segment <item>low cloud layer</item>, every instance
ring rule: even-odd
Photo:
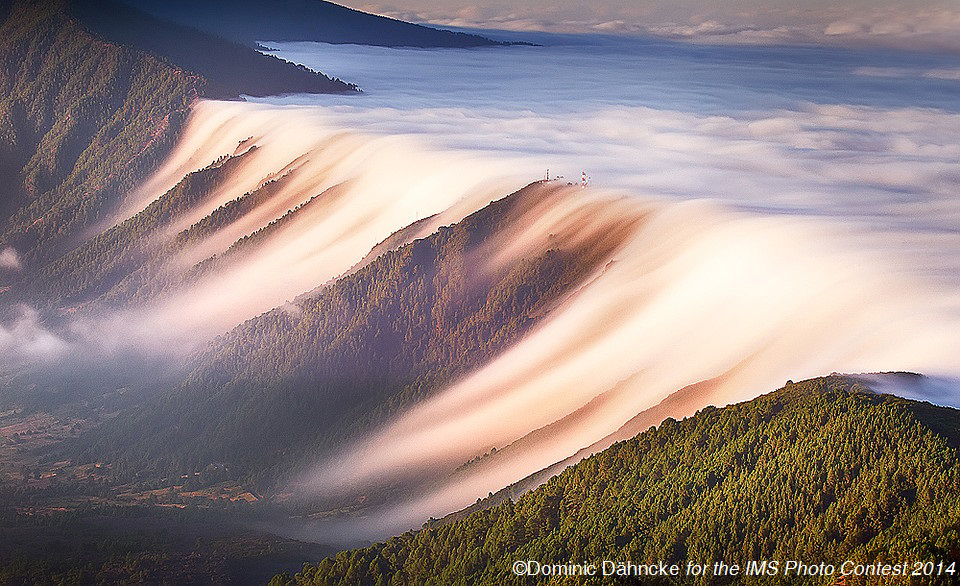
[[[4,319],[0,321],[0,364],[8,364],[12,362],[55,359],[61,356],[69,347],[68,343],[51,330],[44,326],[37,311],[27,305],[19,305],[9,309]]]
[[[17,251],[10,246],[0,249],[0,270],[14,271],[18,271],[21,269],[21,265]]]
[[[960,154],[956,66],[936,58],[905,57],[894,60],[886,53],[856,55],[775,49],[724,49],[698,52],[666,44],[580,39],[589,44],[463,52],[409,51],[296,43],[283,44],[282,56],[360,82],[368,92],[359,99],[292,97],[273,101],[284,103],[318,103],[333,123],[365,131],[414,136],[439,148],[481,152],[532,178],[548,170],[576,182],[584,169],[595,185],[660,197],[720,199],[745,208],[780,213],[813,215],[874,224],[877,229],[927,233],[932,240],[953,241],[952,231],[960,222],[960,210],[955,197],[960,188],[960,174],[955,163]],[[933,243],[922,255],[953,267],[957,265]]]
[[[867,67],[856,68],[853,72],[857,75],[873,77],[881,77],[907,79],[915,78],[936,79],[950,81],[960,81],[960,68],[924,69],[918,70],[909,68],[897,67]]]

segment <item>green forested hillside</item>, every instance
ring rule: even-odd
[[[44,265],[90,237],[89,230],[106,217],[123,194],[132,189],[155,168],[173,145],[192,102],[201,96],[234,97],[240,95],[291,92],[354,91],[351,86],[210,35],[153,19],[124,5],[88,0],[37,2],[14,0],[0,3],[0,247],[11,246],[19,253],[22,266],[33,268]],[[8,274],[0,286],[11,284]],[[20,294],[16,285],[10,295]]]
[[[225,181],[254,149],[240,155],[225,157],[200,170],[188,174],[175,186],[131,218],[97,235],[42,269],[22,288],[33,297],[55,303],[76,303],[101,295],[133,272],[145,267],[157,270],[169,256],[177,252],[177,241],[167,244],[150,237],[163,231]],[[154,287],[161,287],[165,284],[160,274],[154,274],[158,281],[150,284]]]
[[[565,293],[604,262],[610,253],[600,244],[588,242],[574,249],[554,249],[526,258],[500,273],[487,274],[477,270],[476,248],[510,223],[511,210],[529,197],[542,197],[536,190],[525,190],[488,206],[459,223],[387,254],[311,297],[251,320],[218,339],[179,388],[85,437],[84,457],[115,461],[137,470],[192,470],[212,462],[227,462],[233,470],[259,473],[274,481],[277,475],[263,473],[273,467],[289,467],[301,457],[316,457],[323,450],[472,370],[515,342]]]
[[[460,521],[399,536],[369,548],[344,552],[305,569],[294,578],[278,575],[274,584],[477,584],[535,583],[510,574],[514,559],[554,563],[615,560],[713,563],[717,560],[743,564],[750,560],[797,560],[836,563],[849,559],[867,562],[960,561],[960,467],[955,446],[960,433],[960,412],[867,392],[851,379],[835,376],[794,384],[749,402],[721,409],[708,408],[683,421],[671,420],[577,464],[518,500],[475,513]],[[778,576],[715,579],[712,583],[830,583],[833,579]],[[924,578],[922,583],[952,583],[947,575],[939,580]],[[695,583],[694,578],[682,577],[675,583]],[[887,578],[883,584],[908,582]]]
[[[0,152],[3,191],[0,242],[15,246],[26,266],[49,259],[75,244],[115,201],[151,170],[171,145],[191,102],[204,91],[205,82],[154,57],[95,38],[66,16],[61,3],[16,3],[8,7],[7,17],[0,26]]]

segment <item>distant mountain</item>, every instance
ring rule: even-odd
[[[276,2],[264,2],[260,0],[215,0],[208,2],[192,2],[188,0],[173,0],[165,2],[154,2],[150,0],[123,0],[128,3],[156,16],[193,26],[251,46],[255,41],[313,41],[384,46],[435,47],[474,47],[501,44],[477,35],[441,30],[363,12],[320,0],[280,0]]]
[[[208,81],[207,98],[231,98],[242,94],[261,96],[288,93],[341,93],[355,91],[355,87],[338,80],[334,80],[300,66],[252,50],[248,47],[199,30],[195,27],[162,20],[122,3],[109,0],[70,0],[70,13],[85,27],[109,41],[129,46],[162,57],[178,67],[201,75]]]
[[[0,200],[0,245],[16,248],[25,267],[35,266],[59,256],[82,240],[82,234],[109,212],[123,194],[134,189],[159,163],[173,145],[190,106],[199,97],[235,97],[241,94],[270,94],[288,92],[354,92],[352,86],[208,34],[157,20],[124,5],[88,0],[43,2],[4,2],[0,16],[0,176],[5,194]]]
[[[369,548],[343,552],[295,575],[278,575],[271,584],[491,584],[547,582],[548,578],[519,580],[510,573],[515,560],[532,560],[544,564],[595,563],[599,569],[603,560],[679,564],[685,574],[661,583],[689,584],[685,563],[738,563],[743,573],[749,560],[779,560],[779,575],[716,578],[715,583],[824,583],[822,576],[785,575],[784,560],[801,560],[808,564],[920,562],[956,562],[960,557],[960,411],[868,392],[855,378],[834,376],[792,384],[754,400],[720,409],[709,407],[682,421],[669,420],[571,467],[536,490],[453,523],[410,532]],[[953,583],[953,576],[946,574],[927,583]]]

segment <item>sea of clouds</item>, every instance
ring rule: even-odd
[[[526,37],[542,45],[442,51],[302,43],[266,43],[280,49],[279,56],[359,84],[366,92],[361,97],[293,96],[266,99],[273,104],[314,104],[346,128],[378,134],[413,135],[438,148],[466,151],[511,162],[518,175],[534,179],[550,171],[576,183],[585,170],[594,186],[619,189],[640,195],[686,199],[710,198],[755,211],[823,216],[882,236],[870,246],[902,245],[914,265],[946,277],[958,267],[951,252],[958,251],[960,172],[960,68],[950,56],[882,50],[854,50],[830,48],[701,46],[632,37],[532,34]]]
[[[530,35],[542,30],[557,33],[599,33],[638,34],[701,44],[748,45],[805,44],[845,47],[879,47],[960,53],[960,37],[956,33],[960,24],[960,13],[955,2],[948,0],[909,0],[902,2],[887,0],[851,0],[841,3],[818,0],[809,0],[801,6],[781,0],[743,0],[732,6],[722,3],[707,4],[693,0],[677,0],[667,3],[636,2],[627,3],[610,0],[596,0],[588,5],[574,0],[530,0],[521,5],[500,0],[485,0],[478,4],[465,0],[450,2],[406,0],[403,10],[389,3],[364,0],[344,0],[345,4],[358,9],[408,21],[467,30],[490,35],[490,29],[505,29]]]
[[[438,150],[468,153],[478,165],[496,164],[529,182],[550,172],[576,184],[586,170],[593,190],[654,202],[659,229],[639,231],[614,265],[523,342],[486,367],[380,429],[337,460],[322,463],[304,482],[320,495],[354,482],[359,493],[395,472],[454,466],[492,448],[504,448],[610,391],[624,386],[623,403],[599,409],[593,424],[572,427],[548,449],[531,446],[500,465],[383,512],[372,527],[335,527],[361,537],[415,526],[426,516],[447,513],[572,453],[611,432],[629,418],[683,386],[711,382],[699,405],[747,399],[786,381],[838,371],[913,370],[952,378],[960,374],[954,350],[960,325],[960,68],[944,55],[830,48],[701,46],[650,39],[539,34],[529,37],[542,45],[444,51],[268,42],[285,58],[359,84],[366,93],[353,97],[291,96],[262,100],[277,106],[315,106],[328,122],[351,131],[411,138]],[[901,394],[957,405],[956,384],[900,390]],[[653,295],[646,287],[654,280],[665,288]],[[489,400],[470,402],[476,393]]]
[[[949,298],[960,293],[960,121],[960,69],[949,55],[831,48],[704,46],[639,37],[493,33],[497,38],[529,40],[539,44],[462,50],[404,49],[311,43],[271,43],[282,57],[359,84],[365,93],[348,96],[294,95],[261,99],[252,112],[226,104],[198,109],[193,118],[214,110],[234,121],[241,139],[255,134],[282,143],[281,158],[250,176],[254,184],[308,151],[319,136],[356,133],[404,145],[386,165],[353,157],[364,181],[380,189],[413,194],[392,230],[435,210],[419,200],[439,185],[465,187],[497,183],[501,195],[549,173],[576,184],[585,171],[592,186],[642,197],[680,201],[707,199],[747,212],[819,218],[847,236],[854,248],[887,256],[894,268],[931,281]],[[321,283],[294,284],[258,305],[230,313],[232,320],[217,324],[220,331]],[[0,323],[8,347],[32,330],[20,311],[11,311]],[[170,160],[185,157],[200,166],[236,147],[237,139],[217,152],[199,153],[186,138]],[[0,250],[0,269],[16,273],[20,262],[14,250]],[[158,194],[146,188],[128,198],[134,212]],[[244,128],[259,119],[273,120],[267,133]],[[159,173],[150,183],[175,181],[190,168],[178,169],[172,178]],[[36,340],[50,333],[37,330]]]

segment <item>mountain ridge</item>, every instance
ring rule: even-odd
[[[223,0],[199,3],[182,0],[160,3],[143,0],[123,0],[129,4],[164,18],[190,25],[251,46],[258,41],[312,41],[400,47],[439,48],[460,48],[494,46],[505,44],[477,35],[443,30],[364,12],[321,0],[292,1],[284,0],[267,5],[256,0],[241,0],[234,2]]]
[[[454,162],[404,139],[351,134],[312,110],[200,99],[287,90],[355,88],[233,43],[103,2],[0,3],[0,180],[14,187],[0,205],[0,301],[0,345],[15,352],[21,330],[54,348],[24,368],[0,365],[0,520],[25,531],[35,513],[60,520],[106,511],[116,521],[140,507],[187,517],[213,509],[249,522],[272,522],[340,533],[403,530],[489,493],[488,499],[415,533],[305,569],[300,581],[502,582],[512,551],[559,561],[603,554],[679,560],[685,556],[812,555],[820,544],[829,555],[957,555],[957,412],[866,392],[866,381],[835,376],[789,385],[775,396],[722,409],[702,406],[737,401],[777,380],[886,359],[901,335],[883,328],[922,306],[924,297],[879,299],[865,323],[853,318],[866,295],[902,278],[879,263],[861,266],[828,247],[803,247],[821,234],[777,217],[759,217],[703,201],[651,201],[542,181],[510,194],[473,161]],[[710,538],[730,534],[753,549],[745,553]],[[905,346],[896,359],[908,365],[923,351]],[[25,301],[58,317],[51,319],[14,304]],[[581,458],[577,464],[533,491],[526,490]],[[737,499],[760,492],[746,511]],[[936,323],[936,306],[923,319]]]
[[[156,437],[182,433],[195,434],[195,438],[228,437],[237,442],[255,428],[258,433],[227,452],[210,452],[211,442],[188,440],[191,452],[208,450],[198,461],[182,461],[189,470],[210,461],[230,461],[235,469],[263,470],[267,463],[280,464],[281,454],[294,453],[339,429],[340,436],[366,419],[381,420],[419,400],[508,347],[535,324],[578,282],[604,263],[611,251],[588,241],[580,247],[547,249],[502,271],[487,274],[470,267],[470,259],[520,213],[553,196],[553,191],[535,184],[487,206],[451,226],[392,250],[375,247],[381,254],[311,295],[252,319],[217,339],[180,387],[165,399],[165,407],[153,402],[127,420],[93,433],[82,458],[102,458],[123,444],[127,455],[137,451],[123,438],[132,429],[151,430],[143,447],[152,462],[174,462],[156,449],[185,443],[172,437],[157,443]],[[272,417],[313,417],[314,422],[280,427],[263,421]],[[335,407],[335,390],[340,388],[360,405]],[[284,397],[286,416],[265,404],[253,407],[276,396]],[[283,443],[270,430],[283,431]],[[373,371],[380,375],[363,383]],[[207,428],[226,425],[232,430]],[[287,437],[296,430],[298,440]]]
[[[750,401],[722,408],[708,407],[683,420],[665,419],[661,424],[575,464],[532,492],[443,524],[432,520],[422,530],[409,532],[368,548],[342,552],[294,575],[276,575],[273,584],[479,584],[530,583],[510,572],[514,560],[533,560],[543,564],[596,563],[605,560],[676,564],[723,561],[745,565],[747,560],[802,560],[806,563],[836,563],[849,559],[867,563],[884,560],[955,561],[960,555],[960,464],[954,444],[960,433],[960,411],[874,393],[854,377],[835,375],[794,383]],[[771,577],[755,575],[736,579],[680,577],[663,583],[763,583]],[[793,576],[791,583],[820,583],[822,576]],[[944,575],[930,583],[950,583],[950,576]],[[934,432],[928,421],[940,421]]]
[[[202,31],[188,23],[177,23],[155,17],[130,5],[115,0],[70,0],[69,7],[70,14],[95,34],[113,42],[131,46],[148,53],[157,55],[186,70],[195,72],[208,80],[209,87],[205,96],[212,98],[235,98],[241,95],[262,96],[290,93],[348,93],[358,91],[355,86],[272,56],[255,51],[243,45]]]

